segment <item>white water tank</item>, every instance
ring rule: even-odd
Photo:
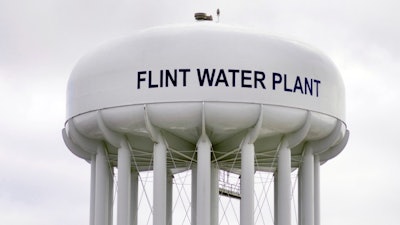
[[[348,134],[345,122],[345,90],[340,74],[329,58],[312,48],[297,42],[245,29],[208,22],[199,22],[194,24],[157,27],[144,30],[131,36],[110,42],[85,55],[75,67],[69,79],[67,93],[67,117],[63,134],[65,142],[72,152],[85,160],[93,162],[104,152],[108,166],[122,168],[132,167],[137,172],[150,170],[161,171],[159,177],[190,169],[197,164],[197,179],[205,179],[207,191],[197,194],[197,206],[192,213],[197,223],[213,224],[213,213],[203,209],[212,207],[212,200],[198,203],[200,198],[210,199],[210,166],[217,163],[218,169],[237,173],[251,180],[253,171],[279,172],[279,164],[290,171],[302,167],[308,152],[323,163],[338,154],[347,142]],[[160,212],[166,204],[160,202],[159,211],[156,206],[154,212],[161,221],[154,219],[154,224],[163,224],[168,216]],[[241,200],[250,202],[246,206],[252,205],[252,186],[245,187],[248,196]],[[155,150],[160,143],[164,146],[159,162]],[[122,165],[121,149],[127,149],[128,160]],[[248,157],[242,154],[247,143],[253,151]],[[251,220],[252,208],[248,212],[244,209],[242,217]],[[282,148],[289,148],[289,155],[279,156]],[[161,181],[155,185],[164,188],[165,182],[161,177]],[[204,159],[200,154],[200,149],[206,149]],[[286,181],[280,185],[287,185],[287,175],[280,179]],[[304,206],[304,213],[308,213],[308,206]],[[287,201],[285,196],[280,196],[281,201]],[[281,220],[283,225],[285,215],[281,215]],[[98,166],[91,171],[100,170]],[[163,199],[166,195],[162,194],[159,198]],[[199,167],[206,172],[199,172]],[[286,161],[280,162],[286,156]]]

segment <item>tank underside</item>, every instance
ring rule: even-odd
[[[257,130],[256,138],[254,142],[255,154],[255,170],[260,171],[273,172],[277,165],[277,150],[285,136],[295,133],[309,123],[309,127],[305,135],[291,150],[291,162],[292,168],[298,168],[301,162],[304,146],[308,142],[317,142],[335,136],[330,146],[319,153],[323,156],[329,149],[340,143],[345,135],[346,128],[344,123],[336,118],[319,113],[300,109],[278,106],[254,104],[210,102],[189,102],[187,103],[166,103],[142,105],[135,105],[111,108],[81,114],[67,121],[66,126],[66,133],[71,144],[70,149],[80,157],[89,161],[91,155],[96,152],[96,145],[100,144],[106,146],[109,162],[113,166],[117,166],[118,150],[119,143],[115,143],[110,136],[123,137],[127,140],[132,155],[131,164],[139,171],[153,170],[153,149],[155,141],[151,129],[157,129],[162,136],[167,146],[167,168],[174,173],[190,169],[191,165],[197,161],[197,150],[196,145],[202,133],[203,126],[212,145],[211,160],[221,169],[240,174],[241,162],[240,148],[247,135],[252,131]],[[331,158],[327,156],[322,158],[322,162]]]

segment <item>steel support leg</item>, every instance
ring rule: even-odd
[[[114,192],[114,172],[112,167],[110,168],[109,166],[108,170],[109,168],[108,176],[108,180],[109,184],[107,192],[108,198],[108,224],[111,225],[113,224],[113,210]]]
[[[301,186],[301,194],[300,192],[301,200],[301,204],[300,225],[314,225],[314,156],[311,149],[306,149],[303,158],[303,162],[301,168],[302,172],[300,177],[301,181],[300,180]]]
[[[118,192],[117,197],[118,195],[117,216],[117,225],[130,225],[130,211],[131,213],[130,206],[131,206],[130,201],[130,195],[131,187],[130,189],[131,181],[131,156],[129,148],[126,142],[122,140],[121,146],[118,150]]]
[[[210,209],[212,209],[210,213],[211,217],[211,225],[218,225],[219,213],[218,215],[219,203],[219,171],[218,167],[214,164],[211,168],[211,205]]]
[[[197,219],[196,213],[197,215],[197,166],[195,163],[193,166],[192,164],[191,177],[191,186],[192,184],[191,191],[191,225],[196,225],[197,220],[196,217]]]
[[[167,183],[167,178],[166,155],[166,145],[161,137],[155,145],[154,143],[154,174],[153,191],[154,195],[153,204],[153,225],[166,225],[166,209],[167,193],[166,189]]]
[[[278,223],[278,195],[279,191],[278,184],[278,173],[276,170],[274,173],[274,225],[277,225]]]
[[[314,225],[320,225],[320,160],[318,155],[315,155],[314,158]]]
[[[210,187],[211,189],[210,183],[211,171],[211,143],[207,136],[208,135],[203,134],[200,138],[197,144],[197,151],[198,149],[197,158],[197,208],[196,206],[197,211],[196,215],[197,225],[207,225],[211,223],[210,216],[210,210],[217,210],[215,209],[211,209],[211,192]]]
[[[94,225],[95,217],[95,199],[96,175],[96,156],[95,154],[91,156],[91,174],[90,193],[90,225]]]
[[[173,174],[167,172],[167,194],[166,209],[166,213],[167,225],[172,225],[172,221],[173,217],[172,213],[173,201]]]
[[[241,196],[240,207],[240,225],[254,225],[254,166],[254,144],[244,144],[241,150],[241,185],[240,192]]]
[[[139,175],[137,171],[133,170],[131,170],[131,197],[130,201],[131,207],[131,211],[130,224],[133,225],[138,225],[138,175]]]
[[[291,225],[291,153],[289,148],[283,143],[282,143],[278,151],[279,156],[278,161],[278,189],[279,189],[277,198],[279,203],[278,206],[278,216],[277,225]]]
[[[108,174],[109,170],[104,148],[102,146],[98,148],[96,156],[96,170],[95,174],[96,177],[95,181],[96,185],[95,190],[95,210],[94,225],[108,225],[108,208],[109,203],[108,198],[109,178]]]

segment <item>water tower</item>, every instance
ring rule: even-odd
[[[345,122],[345,103],[344,86],[340,75],[331,61],[321,53],[305,45],[278,37],[210,22],[197,22],[192,24],[157,27],[144,30],[128,37],[113,41],[100,47],[83,57],[74,68],[69,80],[67,94],[67,116],[63,136],[65,143],[73,153],[91,164],[90,225],[109,225],[113,223],[113,203],[116,202],[116,225],[138,225],[138,192],[141,173],[150,171],[153,180],[150,192],[152,196],[151,208],[152,224],[157,225],[173,224],[172,182],[174,174],[191,171],[190,191],[190,224],[203,225],[219,225],[218,200],[222,194],[239,200],[239,225],[255,225],[255,174],[262,172],[273,174],[273,224],[278,225],[292,224],[292,206],[291,173],[298,170],[298,222],[302,225],[319,225],[319,166],[339,154],[346,145],[349,134]],[[240,182],[239,188],[225,188],[219,178],[230,174],[237,175]]]

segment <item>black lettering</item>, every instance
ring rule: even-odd
[[[156,88],[159,86],[156,84],[152,84],[152,71],[149,71],[149,88]]]
[[[294,92],[291,90],[293,89],[287,88],[287,76],[288,75],[284,74],[284,91],[290,92]]]
[[[302,83],[301,80],[299,76],[297,76],[296,79],[295,85],[293,91],[294,92],[296,92],[296,90],[300,90],[303,95]]]
[[[273,73],[273,90],[277,89],[276,88],[276,84],[278,84],[282,82],[282,78],[281,74],[277,73]]]
[[[164,78],[163,80],[164,74],[163,75],[164,71],[162,70],[160,70],[160,87],[163,87]]]
[[[239,73],[239,70],[231,69],[229,69],[228,72],[232,73],[232,87],[233,87],[237,86],[235,85],[236,77],[236,73]]]
[[[310,83],[308,80],[308,78],[305,78],[305,89],[304,87],[306,96],[308,93],[309,92],[312,97],[313,94],[313,83],[312,85],[313,80],[312,78]]]
[[[258,84],[259,82],[263,89],[266,89],[265,84],[264,86],[265,74],[261,71],[254,71],[255,80],[254,81],[254,86],[255,88],[259,87],[257,86],[257,82]],[[260,75],[261,77],[258,76]]]
[[[314,82],[316,85],[316,97],[319,97],[319,84],[322,83],[318,80],[314,80]]]
[[[144,79],[141,75],[146,74],[146,71],[139,71],[137,75],[138,76],[137,89],[140,89],[141,88],[140,83],[144,81],[145,81],[145,77]]]
[[[170,80],[174,87],[175,86],[176,88],[177,84],[177,71],[175,68],[174,73],[174,75],[171,74],[169,70],[166,70],[166,86],[167,88],[169,86],[169,82]]]
[[[250,74],[252,72],[249,70],[242,70],[241,73],[241,81],[242,87],[249,88],[253,87],[249,84],[245,84],[245,81],[250,80],[251,80],[251,77],[246,76],[246,74]]]
[[[210,77],[210,74],[208,70],[209,69],[204,69],[204,72],[205,73],[201,74],[201,70],[199,69],[197,69],[198,78],[199,80],[200,86],[204,86],[204,82],[206,77],[207,77],[208,85],[211,86],[212,86],[213,81],[215,73],[215,69],[212,70],[212,74]]]
[[[218,86],[220,82],[224,83],[226,87],[230,87],[229,86],[225,73],[223,69],[220,69],[220,71],[216,81],[215,86]]]
[[[186,78],[187,72],[190,72],[190,69],[179,69],[179,72],[183,72],[183,86],[186,86]]]

